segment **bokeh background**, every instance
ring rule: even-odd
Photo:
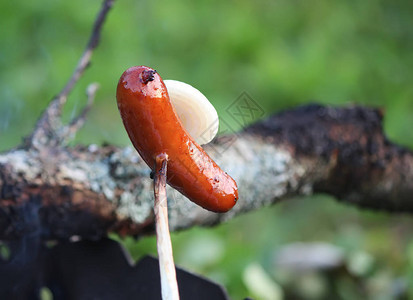
[[[117,0],[105,25],[100,45],[95,52],[91,66],[70,96],[64,116],[69,121],[85,104],[85,88],[92,82],[98,82],[101,87],[87,123],[73,143],[98,144],[105,142],[122,146],[130,144],[118,115],[115,100],[115,88],[120,74],[131,65],[147,65],[157,69],[164,79],[176,79],[192,84],[203,92],[217,108],[219,114],[225,117],[225,109],[245,91],[261,106],[267,116],[281,110],[312,102],[337,106],[357,104],[384,108],[385,112],[384,125],[386,133],[392,141],[413,149],[413,3],[406,0],[380,1],[303,0],[251,1],[199,1]],[[178,265],[222,283],[234,299],[250,296],[259,299],[300,298],[305,299],[413,299],[413,216],[367,211],[339,203],[324,194],[311,197],[293,199],[240,217],[216,228],[196,228],[172,235],[175,258]],[[17,0],[0,2],[0,152],[14,147],[30,132],[37,118],[49,101],[65,84],[86,44],[94,18],[102,1]],[[122,240],[135,258],[156,251],[154,237],[138,240],[128,239]],[[304,249],[312,249],[313,256],[297,255],[303,258],[301,264],[294,263],[295,253]],[[234,130],[241,128],[226,119]]]

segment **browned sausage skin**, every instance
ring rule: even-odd
[[[165,152],[169,158],[168,163],[167,180],[169,184],[191,200],[206,209],[215,212],[226,212],[233,207],[238,199],[238,189],[235,181],[217,165],[199,145],[191,138],[182,125],[170,101],[167,90],[159,74],[153,69],[144,66],[130,67],[122,74],[117,87],[117,104],[126,130],[134,146],[147,164],[153,171],[156,156]]]

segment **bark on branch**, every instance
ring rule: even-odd
[[[221,167],[234,177],[239,187],[239,200],[233,210],[225,214],[211,213],[197,206],[172,189],[168,189],[170,226],[172,231],[198,225],[206,226],[220,223],[243,213],[298,195],[307,195],[320,192],[335,195],[337,199],[365,207],[390,211],[413,212],[413,153],[391,143],[384,136],[381,123],[383,114],[378,110],[360,107],[338,108],[309,105],[279,114],[257,123],[234,135],[222,136],[205,148]],[[62,146],[45,148],[41,151],[33,148],[18,148],[0,155],[0,239],[10,239],[32,232],[40,233],[44,238],[67,238],[74,235],[90,238],[98,238],[110,231],[126,235],[136,235],[154,232],[152,181],[150,177],[150,170],[131,147],[123,148],[91,145],[68,148]]]

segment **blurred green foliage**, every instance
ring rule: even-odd
[[[65,121],[76,114],[85,103],[84,90],[90,82],[99,82],[101,87],[87,123],[74,142],[87,144],[107,142],[122,145],[130,144],[120,121],[115,102],[115,88],[120,75],[128,66],[144,64],[157,69],[164,79],[175,79],[190,83],[205,93],[221,114],[245,90],[263,109],[267,115],[283,109],[314,101],[334,105],[358,104],[385,108],[385,133],[396,142],[413,148],[413,126],[413,3],[405,0],[385,1],[326,0],[230,1],[205,0],[147,1],[117,0],[105,25],[100,46],[95,52],[91,67],[74,90],[65,109]],[[215,229],[194,229],[173,235],[174,253],[178,264],[223,283],[235,300],[251,294],[243,275],[249,265],[258,263],[278,288],[294,290],[298,296],[310,299],[323,299],[333,288],[342,299],[397,299],[397,291],[407,288],[413,298],[413,289],[406,284],[413,281],[413,262],[412,219],[405,216],[362,211],[320,196],[303,199],[296,199],[240,217]],[[31,130],[37,118],[49,101],[64,86],[85,46],[100,1],[17,0],[0,2],[0,151],[16,146]],[[273,263],[274,254],[280,246],[297,241],[324,241],[343,248],[347,257],[370,257],[368,270],[351,276],[337,275],[332,286],[328,286],[325,272],[310,274],[297,284],[281,278]],[[154,238],[145,238],[137,242],[130,239],[124,241],[135,257],[156,252]]]

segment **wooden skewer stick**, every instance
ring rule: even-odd
[[[157,248],[158,254],[161,282],[162,300],[179,300],[179,294],[173,257],[171,241],[168,222],[168,211],[167,204],[166,185],[167,163],[168,158],[167,154],[164,153],[157,156],[156,159],[154,179],[154,190],[155,200],[154,207],[157,242]]]

